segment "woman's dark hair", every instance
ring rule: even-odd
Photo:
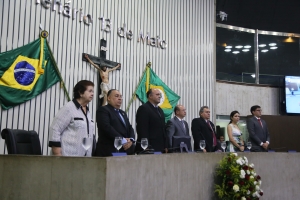
[[[234,115],[238,113],[239,114],[241,114],[237,111],[232,111],[230,115],[230,120],[229,124],[233,123],[232,122],[232,119],[231,119]]]
[[[78,82],[75,86],[73,90],[73,95],[75,99],[79,99],[81,97],[80,95],[84,93],[86,90],[88,86],[94,86],[94,83],[90,81],[86,80],[82,80]]]

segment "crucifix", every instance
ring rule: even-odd
[[[82,60],[88,62],[93,66],[99,71],[99,80],[100,84],[98,88],[99,98],[100,99],[99,104],[103,106],[106,105],[107,101],[107,94],[110,89],[109,80],[109,73],[115,70],[120,70],[121,64],[116,62],[112,61],[106,59],[106,50],[107,52],[106,45],[106,40],[102,39],[100,41],[100,56],[98,57],[84,53],[82,55]],[[102,102],[101,104],[101,100],[102,98]]]

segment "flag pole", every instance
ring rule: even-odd
[[[143,72],[141,77],[140,78],[139,82],[136,87],[134,93],[133,93],[129,103],[125,111],[127,113],[133,101],[136,96],[136,92],[141,82],[143,77],[146,72],[148,67],[150,68],[152,63],[150,62],[149,61],[146,65],[146,67]]]
[[[60,71],[59,71],[57,66],[56,61],[53,56],[53,54],[48,42],[46,38],[46,42],[46,43],[50,52],[51,59],[55,62],[53,62],[56,70],[60,78],[60,84],[64,91],[66,96],[67,96],[68,101],[70,101],[71,100],[67,90],[65,86],[64,82],[61,76]],[[42,31],[41,36],[42,37],[44,37],[45,39],[45,32]],[[47,33],[46,37],[48,36],[48,33],[46,32]]]

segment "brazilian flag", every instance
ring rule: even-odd
[[[163,110],[165,117],[166,122],[170,119],[175,106],[176,106],[178,101],[179,101],[180,97],[167,86],[154,72],[149,66],[147,66],[139,85],[138,86],[135,93],[142,102],[145,103],[148,101],[146,94],[149,89],[155,88],[161,91],[161,98],[160,103],[158,106]]]
[[[40,37],[40,38],[22,47],[6,52],[0,54],[0,101],[1,107],[5,110],[25,102],[37,96],[61,80],[56,64],[48,44],[45,38]]]

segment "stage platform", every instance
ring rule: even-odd
[[[26,200],[30,199],[45,200],[87,199],[128,200],[206,200],[215,199],[213,190],[214,184],[214,171],[222,157],[226,155],[225,153],[187,153],[181,154],[141,155],[116,157],[100,158],[37,156],[0,155],[0,200]],[[265,195],[260,199],[279,200],[300,199],[299,185],[300,185],[300,153],[241,153],[238,155],[245,155],[248,159],[250,163],[254,163],[256,172],[262,177],[262,188]]]

